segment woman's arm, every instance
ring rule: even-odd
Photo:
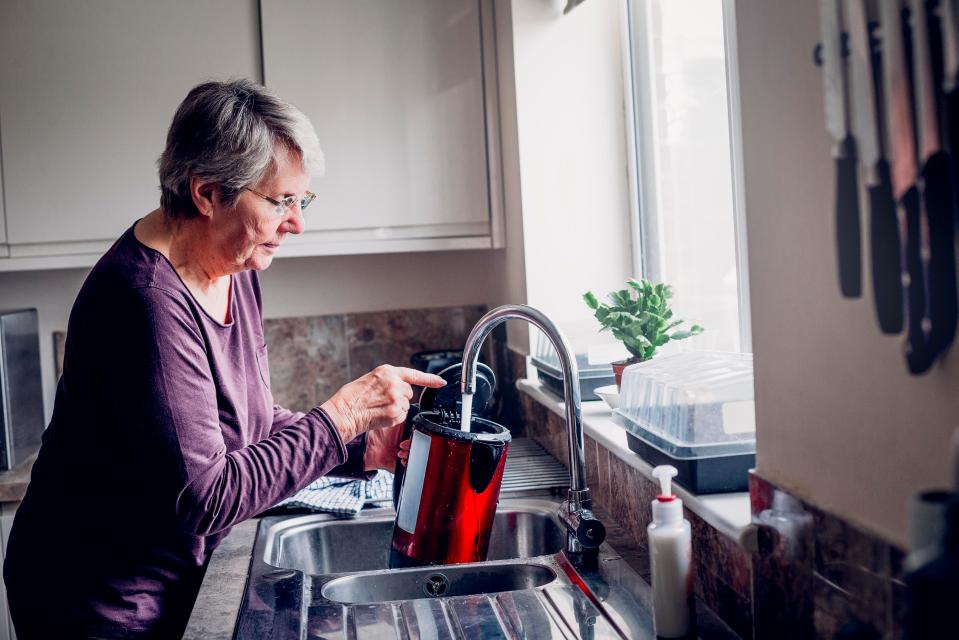
[[[373,475],[372,469],[368,470],[365,460],[367,452],[368,433],[364,433],[346,444],[347,460],[343,463],[329,470],[326,475],[341,477],[363,479],[370,479]],[[271,429],[271,435],[281,429],[285,428],[302,419],[306,415],[301,412],[294,412],[278,405],[273,405],[273,423]]]
[[[318,407],[261,441],[228,453],[225,443],[207,347],[190,308],[175,293],[155,288],[142,288],[118,307],[112,319],[117,321],[115,358],[118,362],[107,369],[114,411],[130,426],[123,435],[126,450],[153,473],[152,483],[171,501],[183,530],[194,535],[206,535],[220,531],[265,510],[348,459],[347,451],[337,426],[326,412]]]
[[[409,369],[382,366],[340,389],[329,401],[271,433],[267,438],[233,451],[227,451],[207,344],[190,307],[176,293],[147,286],[136,291],[131,300],[119,305],[110,320],[116,321],[114,353],[117,363],[106,370],[114,410],[131,427],[123,433],[127,451],[154,473],[150,480],[175,506],[175,514],[184,530],[196,536],[216,533],[265,510],[351,459],[345,443],[354,441],[368,430],[393,426],[405,420],[413,385],[443,386],[442,378]],[[362,458],[367,469],[367,456],[356,456],[354,467]]]

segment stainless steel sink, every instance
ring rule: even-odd
[[[299,570],[312,575],[383,569],[388,568],[388,556],[393,528],[394,512],[390,509],[379,509],[369,515],[353,520],[332,520],[327,515],[311,515],[288,518],[270,525],[265,533],[266,543],[263,559],[267,564],[278,568]],[[495,515],[488,556],[488,560],[522,559],[554,554],[562,549],[565,535],[551,511],[556,511],[555,502],[528,500],[521,507],[499,512]]]
[[[441,569],[434,568],[371,572],[333,579],[321,587],[321,595],[330,600],[346,604],[358,604],[427,598],[450,597],[533,589],[547,585],[556,578],[555,572],[547,566],[530,563],[512,563],[514,564],[448,566]]]
[[[528,638],[653,639],[648,586],[608,544],[602,544],[595,569],[574,568],[563,553],[564,533],[558,515],[560,501],[551,497],[501,499],[494,523],[489,558],[487,562],[397,570],[385,570],[394,514],[392,509],[374,509],[351,521],[324,515],[267,517],[260,522],[243,603],[234,636],[236,640],[269,638],[360,639],[398,638],[403,640]]]

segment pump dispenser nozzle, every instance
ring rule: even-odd
[[[653,477],[658,479],[661,487],[661,492],[657,499],[662,502],[674,500],[677,497],[672,493],[671,486],[672,478],[676,476],[678,472],[676,468],[670,465],[661,465],[656,467],[652,471]]]
[[[672,478],[676,476],[678,472],[676,468],[670,465],[656,466],[652,471],[652,476],[660,481],[661,493],[652,503],[653,522],[666,523],[675,523],[681,521],[683,517],[683,502],[675,496],[671,489]]]

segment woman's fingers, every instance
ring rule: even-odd
[[[402,434],[403,424],[392,429],[388,428],[370,430],[367,440],[366,451],[364,457],[364,468],[368,471],[376,469],[395,470]]]
[[[410,453],[411,443],[411,439],[407,439],[400,442],[398,446],[397,456],[404,467],[407,467],[408,460]]]
[[[444,386],[446,382],[438,376],[408,368],[381,365],[369,373],[341,388],[323,407],[331,416],[346,441],[365,431],[398,426],[404,423],[408,414],[413,393],[412,385],[436,388]]]
[[[404,367],[396,367],[397,372],[402,380],[410,385],[415,385],[424,387],[439,388],[446,385],[446,381],[438,375],[430,374],[421,371]]]

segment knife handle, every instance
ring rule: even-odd
[[[927,287],[929,294],[929,314],[931,325],[929,336],[930,347],[937,356],[947,349],[955,337],[958,311],[955,253],[955,219],[956,204],[955,185],[952,180],[954,169],[951,157],[941,150],[929,158],[922,170],[924,188],[923,196],[929,228],[930,250]]]
[[[934,356],[928,344],[924,266],[920,246],[921,203],[918,190],[914,185],[903,196],[901,204],[905,212],[906,230],[906,266],[909,276],[909,283],[907,291],[908,327],[905,349],[906,360],[909,371],[915,375],[924,373],[930,368],[934,360]]]
[[[872,267],[872,278],[875,308],[879,325],[882,332],[888,334],[897,334],[902,332],[904,321],[901,253],[899,230],[895,201],[892,193],[889,163],[883,159],[877,165],[878,184],[869,188],[870,214],[870,240]]]
[[[835,205],[837,249],[840,289],[843,296],[849,298],[859,298],[862,292],[861,273],[861,238],[857,169],[857,151],[855,141],[851,135],[847,135],[840,145],[840,154],[836,161],[836,201]]]
[[[943,122],[944,133],[943,138],[949,152],[954,159],[959,152],[959,89],[954,89],[944,95]],[[959,179],[959,172],[953,177],[953,181]],[[954,169],[959,170],[959,165],[953,162]],[[957,218],[957,224],[959,224],[959,218]]]

